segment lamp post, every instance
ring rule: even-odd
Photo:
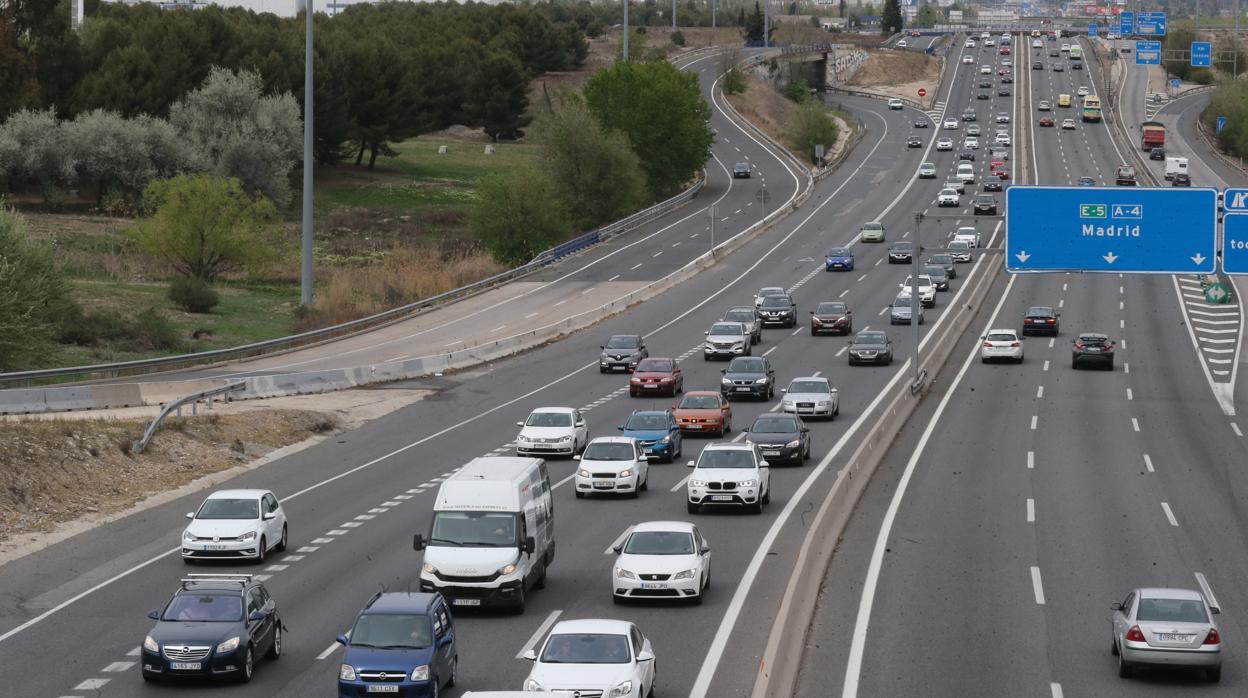
[[[624,61],[629,61],[629,8],[630,0],[623,0],[624,4],[623,23],[623,44],[622,55]]]
[[[302,222],[301,251],[301,305],[307,307],[311,305],[313,298],[313,133],[314,123],[313,102],[313,0],[305,0],[305,52],[303,160]]]

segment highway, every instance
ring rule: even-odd
[[[1056,274],[1011,276],[977,322],[978,328],[1018,327],[1028,305],[1053,305],[1062,311],[1060,336],[1027,338],[1023,365],[981,364],[974,333],[955,351],[950,373],[897,441],[862,499],[824,582],[825,591],[809,639],[798,694],[857,696],[1160,696],[1200,687],[1201,695],[1244,695],[1248,682],[1244,579],[1248,548],[1240,524],[1247,513],[1242,497],[1248,451],[1239,423],[1224,413],[1210,388],[1187,329],[1173,277]],[[1220,685],[1204,687],[1199,674],[1150,672],[1132,680],[1119,679],[1110,649],[1109,605],[1141,585],[1199,588],[1203,581],[1221,606],[1224,671]],[[1025,127],[1035,130],[1037,182],[1063,185],[1084,174],[1103,181],[1123,158],[1105,125],[1077,123],[1075,131],[1038,129],[1033,106]],[[1115,371],[1072,371],[1067,348],[1078,331],[1102,331],[1118,341]],[[1032,71],[1028,101],[1050,100],[1089,79],[1088,71],[1052,74],[1046,55],[1044,71]]]
[[[411,534],[427,529],[436,484],[473,457],[511,452],[515,421],[542,405],[569,405],[586,411],[592,435],[612,434],[633,409],[663,406],[666,400],[628,399],[625,378],[595,371],[599,343],[612,333],[645,333],[652,355],[681,357],[688,390],[718,385],[720,365],[700,358],[701,333],[731,305],[748,304],[759,286],[782,285],[795,293],[802,316],[820,300],[845,300],[855,311],[855,329],[886,328],[887,307],[910,268],[884,264],[887,246],[854,243],[863,221],[881,219],[891,241],[911,238],[914,213],[932,209],[940,181],[913,179],[920,160],[933,160],[944,174],[954,169],[953,154],[931,152],[935,129],[913,130],[918,112],[886,110],[882,101],[841,99],[865,122],[869,133],[839,172],[822,182],[809,204],[696,279],[586,331],[517,357],[461,373],[400,385],[431,388],[434,396],[327,443],[269,464],[222,486],[272,488],[283,501],[291,523],[291,549],[260,566],[200,566],[193,571],[246,571],[264,575],[288,628],[282,661],[259,665],[253,683],[228,689],[237,696],[331,695],[341,654],[332,642],[376,589],[406,589],[416,581],[421,556],[410,549]],[[727,695],[752,682],[756,660],[794,553],[795,536],[779,534],[825,493],[836,471],[812,467],[775,470],[771,505],[762,516],[708,513],[696,516],[714,551],[714,583],[703,606],[672,608],[662,605],[616,607],[609,599],[610,546],[630,524],[653,519],[685,519],[682,483],[687,471],[678,465],[653,467],[650,491],[637,500],[576,500],[567,485],[573,461],[553,461],[558,549],[547,588],[531,595],[525,616],[460,613],[460,681],[454,691],[519,688],[529,668],[518,658],[555,619],[606,617],[633,619],[653,641],[658,657],[658,695]],[[135,665],[136,649],[150,626],[146,611],[161,606],[186,569],[175,553],[184,513],[197,507],[201,493],[104,525],[0,568],[0,669],[12,690],[31,695],[202,695],[212,687],[145,685]],[[816,373],[830,376],[841,391],[842,411],[836,422],[812,423],[814,462],[834,456],[862,425],[861,414],[884,389],[902,379],[907,366],[847,368],[842,338],[810,337],[801,324],[794,330],[767,330],[760,349],[778,366],[778,382]],[[826,273],[821,260],[828,247],[852,243],[859,258],[854,272]],[[927,318],[926,331],[936,327],[980,262],[966,266]],[[942,87],[950,104],[965,104],[971,92],[965,71]],[[757,151],[750,156],[769,182],[784,181],[784,166]],[[740,428],[775,403],[736,403],[734,422]],[[912,351],[909,328],[892,328],[899,359]],[[603,263],[600,274],[616,273],[635,258],[620,254]],[[999,246],[999,220],[979,223],[985,241]],[[1012,111],[1012,99],[992,99],[979,110]],[[903,140],[914,131],[924,137],[924,149],[907,149]],[[702,444],[690,439],[684,457],[694,457]],[[938,233],[950,232],[958,221],[945,220]],[[701,222],[682,228],[687,240]]]

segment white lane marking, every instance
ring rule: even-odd
[[[573,473],[567,476],[553,485],[552,490],[556,489],[570,481],[574,479],[576,475],[574,471]]]
[[[410,355],[402,355],[390,358],[384,360],[385,363],[400,361],[404,360],[410,357]]]
[[[868,274],[864,273],[857,279],[856,283],[864,280],[867,278]]]
[[[732,440],[732,442],[736,443],[741,441],[748,435],[744,432],[739,432]]]
[[[290,566],[279,564],[275,564],[265,568],[265,572],[278,572],[286,570]]]
[[[291,555],[287,555],[282,558],[282,563],[289,562],[296,562],[301,561],[305,556],[303,555],[293,554]]]
[[[1234,422],[1230,422],[1230,425],[1236,436],[1240,437],[1244,436],[1240,429],[1238,425]]]
[[[1055,338],[1050,338],[1048,346],[1048,348],[1053,348],[1055,343]]]
[[[341,527],[346,528],[356,528],[362,525],[362,522],[358,521],[351,521],[340,524]]]
[[[762,356],[766,357],[767,356],[778,348],[778,346],[773,346],[773,347],[764,352]]]
[[[1026,512],[1027,522],[1034,523],[1035,519],[1035,504],[1033,498],[1026,498]]]
[[[528,314],[524,316],[524,319],[530,319],[537,316],[540,312],[534,312]]]
[[[635,527],[635,525],[626,528],[604,551],[604,555],[610,555],[615,553],[614,547],[615,548],[623,544],[624,540],[629,536]]]
[[[506,328],[508,326],[504,325],[502,325],[495,328],[488,330],[488,333],[492,333],[500,331]]]
[[[316,656],[316,660],[324,660],[337,650],[342,645],[336,641],[335,641]]]
[[[643,266],[643,263],[639,263],[635,265],[629,270],[635,270]]]
[[[889,307],[885,306],[887,307],[882,308],[880,312],[876,314],[878,315],[876,316],[881,316],[885,314],[885,313],[889,311]]]
[[[375,518],[375,516],[370,514],[360,514],[353,518],[358,521],[367,521],[371,520]]]
[[[838,357],[842,356],[847,350],[848,348],[846,345],[845,347],[841,347],[838,351],[835,356]]]
[[[1138,432],[1140,431],[1138,419],[1132,416],[1131,420],[1133,431]]]
[[[107,678],[94,678],[90,679],[87,679],[75,686],[73,690],[81,690],[85,691],[92,690],[100,690],[111,680]]]
[[[1032,430],[1036,430],[1038,421],[1038,415],[1034,415],[1031,417],[1030,428]]]
[[[580,295],[586,295],[596,290],[596,286],[592,286],[589,288],[585,289],[580,292]]]
[[[1151,473],[1155,472],[1154,467],[1149,454],[1143,454],[1143,458],[1147,471]]]
[[[262,582],[267,581],[272,578],[272,575],[264,574],[258,574],[253,576],[253,580]]]
[[[662,255],[664,251],[662,250],[659,251],[652,255],[652,258],[657,258],[657,257]]]
[[[1119,302],[1119,307],[1120,311],[1123,310],[1124,310],[1124,302],[1122,301]]]
[[[101,670],[102,672],[111,673],[117,673],[126,671],[135,665],[135,662],[129,661],[119,661],[115,662],[112,662]]]
[[[1204,574],[1200,572],[1195,572],[1194,575],[1205,597],[1206,602],[1212,607],[1221,609],[1220,603],[1216,599],[1208,582]]]
[[[370,514],[378,514],[387,513],[388,509],[381,507],[374,507],[367,512]]]
[[[842,298],[849,293],[849,289],[844,289],[841,293],[838,297],[838,298]]]
[[[1064,307],[1064,299],[1059,299],[1059,303],[1058,308],[1060,309]]]
[[[1131,388],[1127,388],[1126,391],[1128,401],[1132,401],[1133,399],[1133,392]]]
[[[1026,459],[1028,469],[1034,469],[1035,461],[1035,456],[1034,451],[1028,451]]]
[[[1161,506],[1169,523],[1173,527],[1178,527],[1178,523],[1168,503],[1166,502],[1161,502]]]
[[[1044,371],[1048,371],[1050,366],[1050,361],[1045,359],[1042,370]]]
[[[1120,319],[1120,329],[1125,329],[1125,319]]]
[[[801,327],[797,327],[791,334],[791,336],[795,336],[799,334],[805,330],[806,328]]]
[[[1044,394],[1044,387],[1045,386],[1042,385],[1038,386],[1038,388],[1036,398],[1038,399],[1042,399]]]
[[[332,529],[334,530],[327,531],[326,535],[337,536],[345,535],[349,531],[338,529]]]
[[[523,659],[525,653],[530,649],[535,649],[538,642],[542,639],[546,632],[555,622],[561,614],[563,610],[555,610],[550,613],[516,655],[515,659]]]
[[[1031,566],[1030,570],[1036,605],[1045,605],[1045,599],[1042,584],[1040,569],[1036,566]]]
[[[1125,373],[1129,373],[1129,364],[1125,361],[1123,364],[1123,372]]]
[[[612,282],[619,278],[620,275],[617,274],[608,279],[607,282]]]
[[[303,553],[303,554],[315,552],[319,550],[319,546],[302,546],[295,551],[298,553]]]
[[[1055,682],[1051,682],[1050,686],[1051,690],[1052,698],[1064,698],[1062,688],[1060,684]]]
[[[132,657],[137,657],[141,655],[141,646],[136,646],[136,647],[127,652],[125,656]]]
[[[874,266],[879,266],[882,262],[883,261],[882,258],[881,259],[877,259],[877,260]]]
[[[669,491],[672,492],[676,492],[684,488],[689,478],[689,475],[687,475],[679,480]]]

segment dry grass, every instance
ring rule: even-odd
[[[869,51],[870,57],[854,74],[848,82],[850,86],[870,87],[897,86],[923,81],[933,81],[939,80],[940,60],[923,54],[915,52],[888,50]]]
[[[753,77],[747,77],[747,90],[742,93],[729,96],[729,101],[746,119],[760,128],[778,142],[788,143],[787,127],[796,109],[796,104],[779,93],[767,83]]]

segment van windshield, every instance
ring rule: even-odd
[[[518,543],[516,514],[508,512],[458,512],[445,511],[434,513],[430,545],[447,545],[459,547],[515,547]]]

